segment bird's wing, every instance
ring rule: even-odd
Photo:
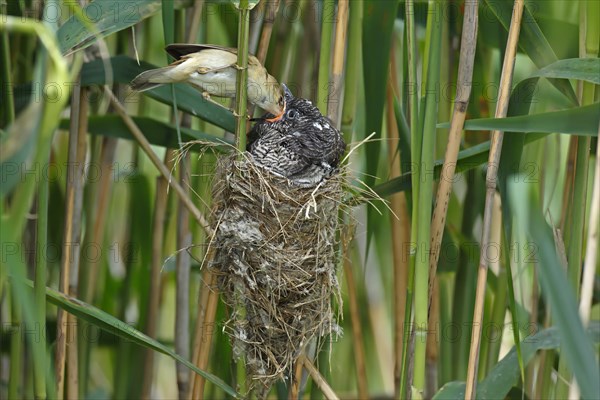
[[[189,54],[199,52],[203,50],[210,49],[225,51],[233,54],[237,56],[237,49],[221,46],[216,45],[200,44],[194,44],[174,43],[166,46],[165,49],[168,53],[176,59],[179,59]]]
[[[237,49],[235,48],[221,46],[217,45],[201,44],[186,44],[176,43],[165,46],[165,50],[178,61],[188,55],[199,52],[205,50],[218,50],[233,54],[237,57]],[[249,53],[248,61],[249,65],[262,65],[255,56]]]
[[[215,49],[206,49],[205,51],[193,53],[184,56],[173,64],[174,65],[178,63],[185,63],[193,67],[195,71],[202,75],[227,69],[235,65],[237,58],[234,54]]]
[[[329,136],[324,136],[313,133],[309,135],[310,129],[305,127],[299,132],[304,132],[301,136],[292,134],[293,138],[288,139],[293,152],[301,155],[303,161],[307,164],[322,165],[325,163],[334,168],[338,165],[345,151],[345,144],[340,134],[336,132],[331,132]]]
[[[210,72],[214,72],[231,67],[237,63],[237,49],[213,45],[179,44],[171,44],[166,47],[166,51],[177,59],[171,65],[175,66],[183,63],[190,59],[194,59],[194,62],[198,65],[197,72],[201,74],[205,74]],[[255,56],[249,55],[248,64],[250,66],[256,65],[261,66]],[[250,71],[256,73],[256,69],[253,67]],[[266,75],[266,70],[263,68],[261,69]]]

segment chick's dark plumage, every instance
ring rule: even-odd
[[[336,172],[345,150],[345,143],[340,133],[333,125],[330,120],[322,115],[318,109],[308,100],[301,98],[295,98],[285,86],[286,112],[281,119],[271,122],[264,119],[254,125],[248,136],[247,151],[251,153],[255,161],[277,175],[285,177],[297,186],[308,187],[316,185]]]

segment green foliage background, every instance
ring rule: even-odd
[[[449,207],[429,324],[415,342],[402,335],[403,299],[412,301],[415,316],[428,315],[427,294],[412,287],[399,293],[397,282],[406,282],[410,244],[428,235],[430,212],[438,180],[448,178],[441,169],[454,101],[464,6],[464,1],[414,1],[415,49],[407,47],[407,2],[391,0],[350,0],[344,75],[340,91],[333,90],[331,69],[339,3],[332,0],[282,0],[272,16],[273,0],[252,1],[248,42],[251,54],[257,52],[261,32],[273,22],[265,66],[299,96],[314,100],[325,114],[331,104],[341,105],[341,128],[351,148],[375,134],[354,150],[349,160],[356,188],[367,186],[386,200],[354,206],[355,235],[339,268],[344,297],[344,336],[325,348],[315,361],[322,375],[339,398],[357,398],[365,388],[370,396],[464,398],[480,245],[490,130],[506,131],[499,170],[499,194],[492,226],[493,237],[485,300],[483,337],[479,357],[479,398],[565,398],[575,378],[583,398],[600,398],[598,379],[599,306],[598,271],[597,243],[587,242],[591,214],[600,207],[591,197],[600,184],[594,170],[600,121],[599,80],[600,5],[596,0],[566,1],[531,0],[526,2],[508,119],[493,118],[513,1],[481,0],[472,92]],[[183,398],[176,374],[176,361],[207,378],[206,398],[236,397],[244,393],[243,369],[233,361],[230,346],[220,326],[229,312],[218,304],[214,340],[206,372],[192,365],[192,341],[203,285],[202,264],[208,238],[195,219],[184,213],[174,190],[168,190],[164,221],[158,215],[157,171],[103,88],[111,88],[159,157],[185,186],[198,210],[209,216],[211,176],[217,157],[235,143],[235,119],[228,111],[204,100],[199,92],[186,85],[165,86],[140,94],[130,93],[127,84],[141,71],[168,63],[164,44],[187,41],[193,14],[202,8],[195,42],[238,47],[238,9],[229,1],[96,0],[92,2],[15,0],[0,3],[0,246],[0,369],[0,398],[56,398],[56,323],[59,308],[75,316],[77,343],[75,374],[80,382],[69,398]],[[583,321],[579,315],[583,267],[595,257],[591,314]],[[68,147],[77,130],[83,133],[84,166],[74,188],[82,204],[71,203],[67,184],[77,178],[78,165]],[[175,314],[183,309],[187,316],[187,354],[176,353]],[[60,269],[70,251],[74,252],[70,297],[59,292]],[[189,254],[189,290],[181,298],[176,279],[177,259]],[[427,247],[417,245],[417,286],[428,263]],[[408,52],[414,54],[419,86],[408,85]],[[306,398],[324,398],[321,390],[311,378],[300,394]],[[70,210],[79,224],[72,243],[66,243]],[[189,167],[182,169],[180,145],[191,140]],[[399,350],[403,344],[416,359],[402,368]],[[290,386],[281,383],[269,396],[284,399]],[[407,236],[414,210],[422,210],[412,229],[422,236]],[[149,353],[154,355],[154,367],[144,376]],[[413,93],[419,106],[413,117],[409,105]],[[194,245],[185,251],[180,237],[187,235]],[[152,317],[157,319],[155,334],[148,335]],[[401,392],[401,381],[411,389]]]

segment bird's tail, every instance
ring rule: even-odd
[[[130,84],[132,90],[137,91],[145,91],[164,84],[177,82],[170,73],[173,68],[171,65],[166,67],[149,70],[142,73],[132,80]]]

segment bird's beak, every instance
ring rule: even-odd
[[[293,97],[292,93],[291,92],[287,86],[283,83],[280,85],[282,85],[284,92],[284,96],[287,97]]]
[[[286,109],[286,102],[284,99],[284,105],[280,114],[277,115],[272,118],[265,119],[265,121],[270,122],[275,122],[281,120],[281,119],[285,113]]]

